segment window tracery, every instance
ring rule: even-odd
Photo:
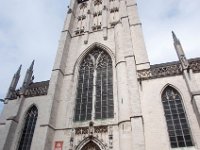
[[[30,150],[31,146],[31,144],[33,136],[36,123],[38,115],[38,111],[36,107],[37,106],[32,106],[27,113],[25,117],[25,123],[23,128],[22,133],[19,144],[18,150]]]
[[[81,64],[79,68],[79,77],[77,89],[76,104],[75,117],[75,121],[82,121],[94,119],[101,119],[112,118],[114,117],[113,96],[113,82],[112,61],[109,55],[104,51],[98,48],[96,48],[96,49],[90,52],[84,59]]]
[[[162,95],[162,101],[165,114],[165,116],[167,124],[169,137],[172,149],[173,148],[180,147],[184,147],[193,146],[191,137],[190,133],[190,129],[188,123],[185,110],[183,104],[181,96],[178,92],[178,91],[173,88],[169,86],[164,90],[164,91]]]
[[[98,146],[93,142],[91,141],[85,145],[82,149],[83,150],[100,150],[99,146]]]

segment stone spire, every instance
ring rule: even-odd
[[[34,60],[33,60],[29,68],[27,69],[26,74],[24,79],[23,84],[21,88],[21,92],[20,90],[21,94],[25,94],[24,93],[26,89],[32,82],[34,77],[32,76],[33,74],[33,72]]]
[[[187,69],[188,69],[189,65],[188,60],[187,60],[185,55],[183,49],[179,40],[176,36],[174,32],[172,30],[172,34],[174,42],[174,46],[176,50],[179,60],[181,63],[181,65],[184,70]]]
[[[16,91],[15,90],[20,77],[20,74],[22,66],[21,64],[17,71],[14,75],[11,83],[9,88],[5,99],[10,99],[12,94],[12,92]]]

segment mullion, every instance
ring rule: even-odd
[[[90,107],[90,118],[88,119],[91,119],[92,113],[91,115],[92,111],[92,100],[93,96],[92,98],[93,92],[93,83],[94,69],[94,65],[92,68],[92,72],[91,70],[89,81],[90,79],[89,86],[89,94],[90,92],[89,99],[90,100],[89,103],[90,104],[88,108],[89,109]]]
[[[175,134],[176,144],[177,146],[178,144],[176,132],[176,129],[174,123],[174,118],[170,105],[171,105],[169,100],[167,100],[167,102],[169,106],[170,113],[171,117],[170,116],[173,126],[173,130]],[[169,127],[168,126],[168,128],[169,128]],[[170,138],[170,140],[171,140],[171,139]]]
[[[81,88],[82,86],[81,91],[81,95],[80,93],[81,97],[80,105],[79,118],[79,122],[81,120],[82,108],[82,95],[83,97],[82,93],[83,95],[84,82],[85,66],[84,68],[83,72],[84,71],[82,75],[82,80],[83,82],[81,84]]]
[[[179,125],[180,125],[181,131],[182,132],[183,142],[184,142],[184,146],[182,146],[180,145],[180,142],[178,142],[179,147],[184,147],[184,146],[187,146],[184,138],[183,128],[182,128],[182,125],[180,120],[179,114],[178,114]],[[175,105],[177,112],[178,113],[178,109],[177,106]],[[175,102],[176,102],[176,99]],[[180,99],[179,99],[180,100]],[[182,105],[182,104],[181,104]],[[183,107],[183,106],[182,106]]]
[[[88,101],[89,95],[88,97],[89,92],[89,88],[90,74],[90,66],[89,68],[88,71],[89,69],[88,74],[88,78],[87,83],[88,81],[87,88],[87,97],[86,110],[86,115],[85,120],[87,120],[87,111],[88,105]]]
[[[101,107],[100,105],[101,109],[101,120],[103,117],[103,113],[102,108],[103,104],[102,100],[103,102],[103,88],[102,75],[102,68],[100,69],[101,77]]]
[[[81,111],[81,117],[82,115],[81,120],[86,120],[86,112],[85,113],[84,110],[86,111],[86,106],[87,96],[87,91],[86,92],[85,89],[87,90],[87,87],[88,83],[87,84],[88,80],[88,70],[89,66],[88,62],[86,68],[85,66],[84,75],[83,84],[82,95],[81,108],[82,106]]]
[[[108,91],[108,96],[109,104],[112,104],[108,106],[112,107],[110,108],[112,109],[108,109],[108,114],[110,114],[108,118],[112,118],[113,116],[114,111],[113,113],[114,109],[113,104],[113,88],[112,73],[112,62],[111,61],[107,61],[109,62],[108,65],[109,63],[108,68],[108,83],[109,81],[108,89],[109,93]]]
[[[108,67],[109,63],[108,65],[109,61],[107,59],[106,68],[106,96],[107,108],[106,107],[107,111],[106,114],[106,118],[110,118],[108,116],[109,109],[108,108],[109,105],[108,104]]]

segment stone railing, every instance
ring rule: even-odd
[[[151,65],[150,69],[140,70],[138,72],[138,80],[145,80],[159,78],[170,76],[182,75],[182,68],[179,62],[177,61],[178,62],[173,62],[161,64],[155,65]],[[194,59],[190,59],[189,62],[189,68],[193,70],[194,73],[200,72],[200,58],[196,58]]]

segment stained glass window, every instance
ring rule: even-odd
[[[38,111],[36,107],[37,106],[32,106],[27,113],[25,117],[25,121],[22,132],[21,138],[19,144],[18,150],[30,150],[32,139],[34,132],[35,127],[38,115]]]
[[[77,90],[76,103],[75,117],[75,121],[81,121],[90,120],[93,118],[98,119],[113,118],[114,107],[113,106],[113,79],[112,62],[110,56],[104,51],[99,48],[96,48],[90,52],[83,60],[79,68],[79,74]]]
[[[171,145],[172,148],[183,147],[193,146],[192,140],[191,138],[189,125],[187,119],[185,110],[183,104],[181,96],[178,92],[178,91],[173,88],[169,86],[164,90],[164,91],[162,95],[162,101],[166,119],[169,137]]]

